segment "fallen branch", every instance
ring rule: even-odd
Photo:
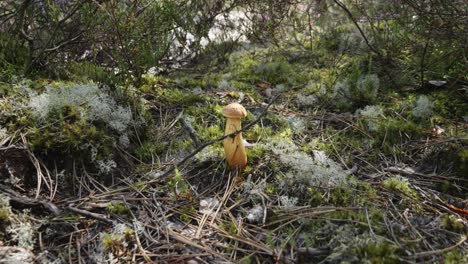
[[[5,186],[0,184],[0,191],[10,199],[10,201],[19,204],[26,207],[30,207],[41,206],[45,209],[50,212],[55,216],[58,216],[61,212],[61,211],[54,203],[47,201],[34,199],[26,197],[25,197]]]
[[[199,147],[201,144],[201,142],[194,128],[186,121],[184,117],[181,117],[179,120],[184,128],[188,131],[189,135],[192,139],[195,146],[195,147]]]
[[[113,225],[113,221],[101,214],[99,214],[91,212],[74,207],[70,205],[66,208],[66,209],[72,212],[82,215],[86,217],[93,218],[100,221],[105,223],[109,225]]]
[[[467,235],[463,235],[458,243],[449,247],[441,249],[429,251],[421,252],[414,254],[414,257],[425,257],[437,254],[441,254],[447,252],[448,252],[458,247],[464,243],[467,239]]]

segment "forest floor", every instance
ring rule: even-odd
[[[404,88],[396,92],[377,91],[373,98],[350,93],[348,98],[340,97],[332,69],[306,65],[297,70],[295,62],[282,60],[255,65],[256,53],[248,52],[231,59],[226,71],[206,74],[179,73],[163,77],[147,74],[138,89],[125,91],[141,99],[152,121],[147,132],[132,137],[139,147],[132,150],[121,147],[114,149],[110,172],[104,177],[67,160],[62,152],[53,150],[64,146],[53,141],[60,134],[52,134],[51,148],[45,153],[33,145],[38,140],[30,130],[4,130],[0,142],[0,263],[313,263],[467,263],[468,192],[467,163],[468,123],[462,118],[466,109],[465,85],[447,83],[441,87],[433,86],[423,92]],[[226,167],[222,145],[225,121],[221,110],[230,102],[240,102],[248,111],[243,136],[247,141],[248,166],[241,172]],[[9,104],[21,96],[11,93],[2,97],[2,111]],[[363,81],[378,86],[372,75],[366,75],[353,84],[358,90]],[[40,80],[28,86],[41,87],[50,80]],[[250,73],[244,70],[254,65],[258,72]],[[326,89],[327,82],[335,83],[335,90]],[[70,125],[69,113],[60,119]]]

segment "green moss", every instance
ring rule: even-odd
[[[197,131],[201,140],[204,141],[212,140],[221,136],[224,135],[224,132],[220,125],[212,125],[207,127],[201,128],[200,127]]]
[[[132,182],[132,187],[140,192],[141,192],[148,188],[147,182],[144,180],[139,180],[137,181],[133,183]]]
[[[450,230],[456,232],[460,232],[464,230],[465,228],[464,224],[462,219],[460,219],[454,215],[444,215],[441,220],[441,224],[444,229]]]
[[[270,183],[267,183],[265,190],[265,193],[269,195],[273,195],[278,193],[279,191],[278,186],[274,184]]]
[[[158,156],[164,153],[167,149],[167,144],[166,144],[162,142],[155,142],[147,140],[137,147],[134,151],[135,156],[140,160],[144,162],[149,162],[153,161],[155,156]]]
[[[460,251],[455,249],[449,252],[444,255],[444,259],[443,263],[447,264],[451,264],[468,263],[468,257],[466,254],[466,252],[460,252]]]
[[[316,188],[312,187],[308,189],[309,205],[313,207],[315,207],[323,205],[327,202],[326,198],[324,196],[324,192]]]
[[[249,52],[239,52],[233,53],[230,57],[230,62],[229,71],[231,75],[234,80],[243,81],[249,81],[253,83],[259,81],[259,77],[254,74],[255,70],[259,66],[259,61],[254,58],[254,54]]]
[[[113,202],[107,206],[107,211],[114,214],[122,216],[130,216],[131,214],[130,208],[127,205],[120,201],[115,201],[117,202]]]
[[[107,233],[103,233],[102,236],[102,242],[104,249],[110,251],[114,251],[120,248],[123,248],[123,240],[122,242],[120,236]]]
[[[182,208],[181,207],[180,213],[180,217],[179,215],[180,220],[187,224],[191,223],[194,218],[194,214],[195,216],[197,211],[194,206],[187,206]]]
[[[291,78],[295,75],[291,66],[291,65],[284,61],[280,60],[279,61],[275,61],[264,63],[258,65],[255,72],[259,76],[261,80],[266,81],[272,84],[280,84],[292,82]]]
[[[236,90],[242,91],[244,92],[253,93],[256,91],[254,86],[249,83],[233,80],[231,81],[230,82],[231,86]]]
[[[155,89],[155,96],[160,100],[167,105],[175,107],[182,107],[191,106],[203,102],[203,97],[200,95],[179,89],[175,88],[168,89]]]
[[[345,206],[346,205],[352,203],[353,194],[352,189],[344,187],[338,187],[332,190],[330,194],[329,202],[330,202],[335,205]]]
[[[437,115],[447,118],[462,119],[468,112],[468,105],[464,99],[464,97],[459,95],[459,93],[446,89],[442,91],[437,91],[430,94],[433,99],[434,111]]]
[[[196,122],[192,122],[192,127],[199,133],[203,133],[203,127],[211,125],[216,125],[220,126],[220,130],[224,125],[225,121],[225,117],[221,114],[224,107],[214,103],[210,103],[202,106],[189,106],[185,108],[184,113],[189,116],[196,117]]]
[[[221,223],[220,228],[228,233],[232,235],[236,235],[238,234],[238,230],[236,224],[231,221],[225,221]]]
[[[338,206],[365,206],[372,205],[374,200],[378,197],[376,190],[369,184],[359,181],[353,177],[348,177],[347,182],[342,185],[329,190],[313,187],[309,188],[308,197],[310,205],[315,206],[319,206],[327,204],[332,204]]]
[[[240,261],[241,264],[249,264],[253,263],[253,260],[251,259],[254,259],[250,256],[247,256],[243,257]]]
[[[394,192],[401,193],[407,196],[412,197],[417,197],[417,192],[410,187],[409,183],[406,178],[400,177],[393,177],[386,179],[383,183],[383,187],[388,190]]]
[[[10,211],[6,210],[2,208],[0,208],[0,222],[5,222],[9,220],[10,216]]]
[[[126,227],[122,234],[109,233],[105,232],[101,234],[101,239],[103,247],[105,250],[110,251],[116,253],[121,253],[123,249],[124,250],[126,246],[125,243],[132,240],[133,236],[134,236],[134,232],[131,228],[127,227]]]
[[[193,143],[191,139],[180,139],[182,140],[177,140],[173,142],[172,143],[171,149],[172,149],[178,152],[185,151],[191,151],[193,148]]]
[[[273,131],[272,127],[268,126],[266,126],[262,127],[261,125],[257,124],[250,129],[244,133],[243,132],[243,137],[249,140],[257,141],[258,140],[261,138],[266,139],[273,135]]]
[[[37,151],[44,153],[70,156],[76,159],[90,162],[91,153],[91,149],[83,146],[92,146],[97,151],[95,158],[102,159],[109,156],[112,152],[113,147],[115,140],[108,132],[106,128],[95,125],[88,122],[84,119],[71,107],[66,108],[62,111],[58,111],[50,116],[47,124],[41,127],[34,125],[27,131],[28,138],[31,149]]]
[[[364,262],[369,263],[383,263],[385,264],[400,263],[397,253],[398,248],[394,245],[387,242],[382,242],[376,243],[370,242],[364,245],[358,245],[358,247],[355,251],[356,255]]]
[[[250,163],[254,163],[263,159],[265,159],[266,151],[265,147],[261,146],[255,146],[251,148],[246,148],[246,151],[248,159],[248,160],[252,162],[248,162]]]
[[[287,134],[291,135],[291,129],[287,120],[283,118],[281,118],[276,115],[269,113],[262,119],[262,122],[263,126],[270,127],[273,132],[275,136],[287,135]]]
[[[413,122],[406,120],[402,120],[391,118],[387,118],[389,119],[384,119],[379,122],[378,129],[375,134],[376,138],[377,147],[384,145],[391,147],[397,144],[401,144],[410,140],[414,140],[422,135],[422,128],[421,128]]]
[[[459,175],[463,177],[467,178],[468,172],[468,148],[467,150],[466,148],[459,151],[456,163],[456,169]]]
[[[3,223],[9,221],[11,214],[12,214],[8,198],[0,194],[0,223],[3,222]]]

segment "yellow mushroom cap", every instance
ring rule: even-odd
[[[228,118],[243,118],[247,116],[247,112],[246,110],[241,104],[237,103],[232,103],[228,105],[223,109],[223,115]]]

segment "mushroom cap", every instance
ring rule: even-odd
[[[225,117],[232,118],[243,118],[247,116],[247,112],[246,110],[241,104],[237,103],[232,103],[228,105],[223,109],[223,114]]]

